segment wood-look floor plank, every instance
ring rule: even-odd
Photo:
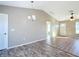
[[[77,40],[73,38],[58,38],[54,39],[51,39],[49,42],[48,40],[38,41],[38,42],[26,45],[25,45],[18,47],[7,50],[4,50],[0,51],[0,57],[74,57],[79,56],[79,49],[78,44],[79,46],[79,42],[78,38]]]

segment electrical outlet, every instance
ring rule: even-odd
[[[24,39],[25,40],[26,40],[25,36]]]

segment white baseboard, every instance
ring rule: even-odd
[[[70,38],[68,37],[64,37],[60,36],[62,37],[56,37],[59,38]]]
[[[41,40],[37,40],[27,43],[22,44],[15,46],[9,47],[6,49],[10,49],[15,48],[21,46],[31,44],[39,41],[46,40],[44,39],[39,39]]]

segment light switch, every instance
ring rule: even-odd
[[[15,31],[15,29],[11,29],[11,31]]]

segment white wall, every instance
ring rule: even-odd
[[[9,20],[8,24],[9,22],[8,27],[9,25],[9,31],[8,29],[9,33],[9,44],[8,42],[9,46],[9,47],[16,46],[21,44],[25,44],[30,42],[42,39],[45,39],[46,37],[46,21],[49,20],[50,20],[50,19],[49,15],[44,12],[40,10],[29,9],[21,8],[14,7],[4,6],[0,5],[0,13],[4,13],[8,14],[8,22]],[[27,17],[28,16],[32,15],[32,14],[36,15],[37,20],[35,21],[28,20]]]

